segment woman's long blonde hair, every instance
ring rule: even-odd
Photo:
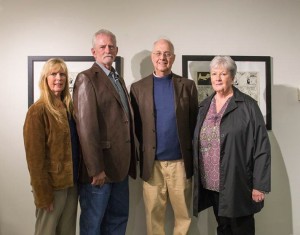
[[[71,95],[69,89],[69,79],[67,66],[63,60],[59,58],[50,58],[44,65],[41,73],[39,85],[41,94],[39,99],[43,101],[44,102],[46,107],[49,111],[55,118],[58,122],[62,122],[63,118],[63,113],[60,112],[55,105],[55,99],[56,99],[53,93],[50,89],[48,85],[47,77],[54,71],[61,71],[66,74],[66,80],[65,87],[61,94],[61,100],[65,106],[69,115],[73,115],[73,107]]]

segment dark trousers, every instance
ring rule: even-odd
[[[254,215],[252,214],[247,216],[231,218],[230,217],[226,217],[218,216],[219,202],[219,193],[214,191],[208,190],[207,190],[210,199],[212,203],[214,212],[218,225],[217,230],[217,234],[220,235],[255,235],[255,228]]]

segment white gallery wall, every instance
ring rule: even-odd
[[[299,60],[300,50],[300,0],[143,0],[54,0],[50,1],[36,0],[0,0],[0,134],[0,235],[32,235],[34,230],[35,212],[23,144],[22,128],[28,105],[28,70],[27,57],[56,55],[67,56],[90,56],[91,37],[98,29],[107,28],[116,34],[119,48],[119,54],[123,59],[123,75],[128,86],[152,71],[149,55],[154,41],[160,37],[167,37],[174,43],[176,56],[173,72],[182,74],[181,55],[214,55],[219,54],[249,56],[272,56],[272,129],[269,133],[272,146],[272,191],[266,198],[264,210],[256,216],[257,235],[300,235],[300,143],[298,134],[300,134],[300,103],[297,90],[300,86]],[[144,210],[141,189],[141,180],[130,181],[130,214],[127,235],[146,235]],[[214,217],[210,209],[193,219],[190,234],[214,235]],[[172,228],[172,211],[168,209],[166,227],[169,235]]]

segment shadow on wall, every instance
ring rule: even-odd
[[[147,50],[144,50],[140,52],[136,54],[135,54],[131,61],[131,68],[134,79],[133,82],[135,82],[153,73],[153,65],[151,59],[151,52]]]
[[[273,93],[272,101],[273,131],[269,133],[272,146],[272,192],[267,197],[265,211],[257,216],[257,220],[264,218],[265,224],[261,221],[261,230],[264,226],[269,227],[269,234],[279,235],[284,234],[294,234],[293,227],[293,222],[295,218],[293,220],[291,191],[290,186],[288,173],[283,160],[298,155],[299,138],[292,138],[297,135],[299,128],[299,123],[297,122],[299,115],[299,103],[297,95],[297,87],[290,87],[282,85],[276,85],[272,87],[272,95]],[[289,151],[290,156],[283,156],[281,150],[280,141],[278,144],[276,136],[280,132],[280,140],[286,139],[289,147],[288,153]],[[297,168],[299,161],[295,160],[295,167]],[[267,215],[271,218],[266,220]]]
[[[142,181],[139,177],[135,180],[134,180],[130,178],[129,183],[130,198],[129,205],[130,203],[129,214],[129,218],[127,226],[126,235],[142,234],[146,234],[146,222],[144,206],[142,190]]]
[[[265,206],[262,212],[258,213],[255,218],[256,220],[256,230],[258,235],[268,234],[277,235],[288,234],[293,234],[292,217],[292,210],[291,193],[289,181],[288,176],[281,151],[277,141],[274,135],[273,131],[269,131],[269,136],[271,144],[272,164],[271,189],[271,193],[266,196]]]
[[[130,235],[137,234],[146,234],[146,222],[144,206],[142,188],[142,181],[139,176],[139,166],[137,166],[137,172],[138,178],[135,180],[130,179],[129,183],[130,191],[130,200],[129,219],[127,227],[126,234]],[[153,68],[150,55],[152,55],[150,51],[145,50],[138,53],[132,58],[131,63],[131,68],[134,79],[132,82],[133,83],[150,74],[153,72]]]

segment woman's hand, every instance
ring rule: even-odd
[[[264,200],[265,198],[265,193],[262,192],[258,190],[254,189],[253,188],[252,195],[252,199],[256,202],[260,202]]]
[[[51,204],[46,207],[42,208],[45,210],[47,211],[45,212],[49,212],[48,213],[53,211],[54,207],[53,201]]]

